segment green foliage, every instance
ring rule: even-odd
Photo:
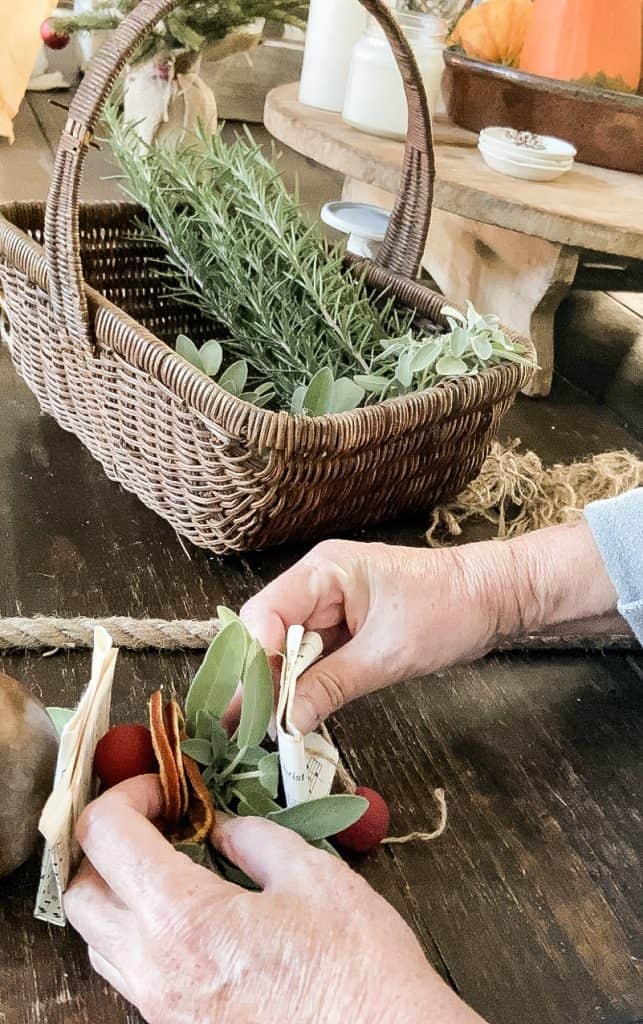
[[[55,707],[48,707],[46,710],[54,726],[59,737],[60,737],[64,728],[72,717],[74,713],[74,709],[70,709]]]
[[[633,87],[620,76],[609,76],[604,72],[600,71],[595,74],[586,74],[574,80],[575,83],[584,87],[604,91],[608,91],[624,93],[636,93],[636,88]]]
[[[132,62],[152,57],[155,52],[179,51],[199,52],[209,44],[223,40],[232,30],[242,28],[259,17],[303,27],[308,7],[306,0],[192,0],[174,11],[160,23],[146,42],[139,49]],[[102,0],[93,11],[60,14],[49,19],[55,31],[68,35],[83,31],[110,30],[117,28],[123,18],[136,7],[138,0]]]
[[[228,144],[219,133],[199,136],[198,143],[177,153],[165,147],[152,147],[144,154],[113,107],[107,114],[113,148],[126,175],[128,193],[148,211],[149,223],[141,228],[142,235],[165,251],[157,270],[172,296],[197,309],[226,336],[199,349],[183,335],[177,341],[177,351],[233,394],[259,405],[315,416],[340,412],[430,387],[449,377],[478,372],[503,360],[524,360],[524,351],[503,336],[494,317],[482,317],[470,308],[465,316],[453,310],[451,332],[442,333],[384,296],[375,302],[363,279],[347,271],[342,246],[329,246],[317,224],[307,224],[297,198],[288,193],[276,169],[247,134]]]
[[[237,743],[240,748],[246,749],[259,745],[265,738],[273,711],[274,695],[272,674],[264,648],[254,639],[249,646],[243,676],[243,703],[237,737]]]
[[[234,815],[267,817],[295,831],[313,844],[332,853],[332,848],[324,841],[360,818],[368,804],[359,797],[336,795],[288,809],[278,804],[279,784],[279,755],[264,748],[274,705],[273,680],[265,650],[249,634],[237,616],[224,607],[217,609],[221,630],[211,645],[189,691],[186,703],[189,738],[183,741],[181,749],[201,766],[203,779],[210,791],[217,807]],[[192,844],[181,844],[179,848],[198,863],[220,872],[225,877],[251,888],[251,882],[214,851],[202,852]],[[240,681],[244,685],[239,728],[230,739],[219,720]]]
[[[228,706],[241,679],[247,651],[250,641],[247,632],[240,622],[230,622],[216,635],[207,652],[203,662],[192,683],[186,701],[185,710],[190,732],[196,723],[196,717],[199,711],[207,711],[220,718]]]
[[[293,807],[271,812],[270,819],[296,832],[310,842],[318,841],[334,835],[352,825],[362,817],[369,805],[365,798],[345,794],[341,794],[310,801]]]

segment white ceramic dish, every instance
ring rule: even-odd
[[[573,161],[573,157],[567,157],[563,160],[555,159],[530,150],[508,150],[500,145],[485,138],[480,137],[479,142],[479,148],[483,150],[499,157],[505,157],[519,163],[528,165],[541,166],[551,168],[566,166]]]
[[[507,157],[495,155],[479,146],[481,154],[488,166],[497,171],[506,175],[526,180],[539,181],[549,181],[557,179],[573,168],[574,164],[573,158],[567,165],[549,166],[551,167],[520,163]]]
[[[519,155],[527,155],[546,160],[565,163],[577,156],[577,150],[572,144],[556,137],[532,134],[528,132],[518,132],[512,129],[497,127],[489,127],[481,131],[480,140],[502,149],[509,158]]]

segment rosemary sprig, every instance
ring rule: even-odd
[[[149,221],[139,229],[144,238],[162,247],[166,259],[155,267],[173,298],[197,309],[225,335],[214,371],[183,338],[180,353],[214,376],[225,367],[219,384],[257,404],[315,415],[346,410],[433,385],[446,377],[474,373],[504,360],[524,361],[524,352],[499,331],[497,319],[480,317],[471,307],[466,318],[452,310],[451,332],[415,326],[415,314],[383,295],[374,300],[363,279],[346,270],[343,246],[330,246],[317,224],[307,224],[296,197],[289,195],[274,163],[267,159],[248,133],[228,144],[220,133],[199,135],[192,146],[179,151],[154,145],[141,156],[140,143],[134,144],[131,128],[112,106],[106,115],[113,149],[125,173],[127,193],[148,212]]]

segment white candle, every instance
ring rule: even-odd
[[[364,30],[367,18],[366,11],[357,0],[311,0],[299,98],[301,103],[326,110],[340,112],[343,107],[352,49]]]

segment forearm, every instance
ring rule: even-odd
[[[616,609],[617,595],[589,526],[582,518],[577,523],[553,527],[516,538],[499,545],[503,550],[499,556],[500,566],[498,574],[498,636],[513,636],[536,631],[541,627],[598,616]]]

